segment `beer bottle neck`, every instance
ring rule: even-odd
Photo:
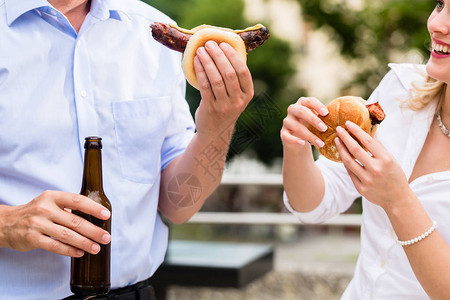
[[[84,167],[82,185],[81,191],[84,192],[98,191],[103,193],[102,174],[102,164],[101,149],[85,149]]]

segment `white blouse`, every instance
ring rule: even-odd
[[[429,299],[414,274],[404,251],[396,242],[396,235],[384,210],[363,197],[363,207],[361,231],[361,248],[354,276],[341,299]],[[406,175],[409,178],[427,136],[436,107],[435,101],[417,113],[402,106],[401,100],[409,98],[411,84],[424,79],[425,70],[423,65],[399,64],[390,64],[391,71],[386,75],[369,99],[370,103],[378,101],[386,113],[386,117],[377,130],[376,137],[398,161]],[[285,192],[284,199],[286,207],[304,223],[320,223],[347,210],[355,199],[360,196],[342,164],[333,162],[321,156],[316,163],[321,170],[325,181],[325,194],[321,203],[314,210],[304,213],[295,211],[289,203]],[[449,245],[450,242],[450,170],[421,176],[410,183],[410,187],[421,202],[431,219],[437,221],[437,229]]]

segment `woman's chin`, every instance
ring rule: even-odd
[[[448,72],[448,71],[450,67],[450,59],[447,64],[444,65],[440,60],[438,61],[437,62],[435,58],[431,57],[429,61],[427,62],[426,67],[427,74],[431,77],[437,80],[442,81],[446,83],[450,83],[450,72]]]

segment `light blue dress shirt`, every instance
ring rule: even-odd
[[[152,275],[163,260],[167,245],[168,231],[157,213],[161,170],[173,159],[182,153],[194,135],[194,124],[185,99],[185,79],[180,67],[180,54],[169,50],[153,40],[149,26],[153,21],[170,22],[168,17],[138,0],[92,0],[91,10],[77,34],[66,18],[44,0],[0,0],[0,204],[24,205],[47,189],[79,193],[81,185],[85,137],[95,135],[103,137],[103,161],[104,189],[112,204],[112,253],[111,278],[112,288],[122,287],[145,279]],[[39,250],[20,252],[0,247],[0,299],[58,299],[70,295],[70,258]]]

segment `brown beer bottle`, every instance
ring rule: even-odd
[[[95,256],[86,252],[82,258],[71,258],[71,279],[70,284],[71,290],[74,294],[84,296],[108,294],[110,287],[110,259],[111,243],[106,245],[100,244],[101,250]],[[101,155],[102,143],[100,137],[86,137],[84,146],[85,150],[84,167],[82,185],[80,194],[84,195],[101,204],[111,211],[111,205],[103,190],[102,177],[102,162]],[[111,217],[107,220],[101,220],[94,217],[78,211],[73,211],[74,214],[82,217],[93,224],[111,233]]]

